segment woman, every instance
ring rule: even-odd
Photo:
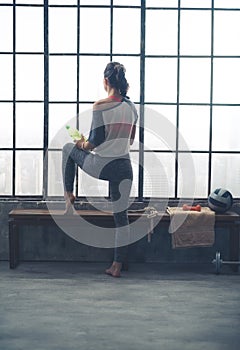
[[[114,260],[110,268],[106,270],[106,273],[114,277],[120,277],[120,272],[127,253],[127,248],[126,244],[129,233],[129,225],[127,211],[129,204],[129,199],[133,176],[131,163],[129,153],[130,146],[134,140],[136,130],[137,114],[134,104],[126,96],[129,86],[125,76],[125,69],[123,65],[117,62],[109,62],[105,68],[103,84],[108,97],[94,103],[93,108],[92,123],[89,137],[86,142],[83,138],[73,144],[66,144],[63,148],[63,157],[62,168],[63,172],[64,194],[66,205],[65,214],[72,213],[75,197],[73,194],[73,187],[76,164],[87,173],[92,176],[109,182],[110,196],[113,208],[114,221],[116,229],[115,240]]]

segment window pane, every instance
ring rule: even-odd
[[[176,150],[176,106],[166,105],[145,105],[145,124],[147,129],[151,130],[151,133],[144,133],[144,142],[148,147],[149,149],[154,150]],[[160,137],[161,143],[159,140]]]
[[[61,170],[62,164],[62,153],[60,152],[55,151],[53,152],[49,151],[48,154],[48,196],[63,196],[63,192],[64,192],[63,188],[62,173],[62,168]]]
[[[52,54],[54,52],[65,53],[77,53],[77,9],[73,8],[49,8],[49,50]],[[63,23],[63,18],[64,20],[64,26]]]
[[[51,101],[76,101],[77,95],[77,58],[69,56],[51,56],[49,59],[49,95]]]
[[[208,150],[209,146],[209,138],[210,116],[210,108],[205,106],[179,106],[179,130],[180,134],[179,143],[179,149],[184,150]]]
[[[22,3],[27,4],[39,4],[41,5],[42,4],[43,6],[44,0],[16,0],[16,4],[24,4]],[[5,0],[4,1],[5,3]]]
[[[176,102],[177,96],[177,60],[173,58],[171,59],[159,58],[146,58],[145,83],[145,98],[146,102]]]
[[[1,7],[0,10],[0,32],[5,34],[0,36],[0,51],[3,52],[12,51],[13,49],[13,11],[11,7]]]
[[[38,147],[43,148],[43,130],[44,112],[44,108],[43,104],[39,103],[17,103],[16,106],[16,146],[22,148],[31,148]]]
[[[209,103],[210,99],[210,75],[211,77],[210,70],[211,68],[209,59],[201,59],[181,58],[180,61],[180,102],[205,103]]]
[[[181,55],[210,55],[211,51],[211,11],[181,11],[180,46],[180,51]]]
[[[77,5],[77,0],[49,0],[48,3],[49,1],[49,5]],[[82,2],[82,0],[81,0],[81,4]]]
[[[93,104],[91,103],[79,103],[79,113],[84,113],[90,110],[92,111]]]
[[[146,6],[149,7],[178,7],[178,0],[146,0]]]
[[[145,124],[144,131],[144,140],[145,148],[152,150],[168,150],[172,151],[176,149],[176,122],[175,124],[176,116],[176,106],[148,106],[150,107],[145,106],[145,113],[144,120]],[[171,119],[175,121],[172,123]]]
[[[178,11],[171,11],[163,10],[165,11],[156,10],[148,11],[146,13],[146,54],[165,55],[177,55],[177,47],[178,17]]]
[[[103,86],[103,73],[107,63],[111,60],[107,57],[97,57],[85,56],[80,58],[80,101],[95,101],[101,98],[106,97],[106,93]]]
[[[216,103],[223,103],[221,104],[228,103],[239,103],[239,88],[240,72],[239,67],[240,63],[240,59],[222,58],[215,58],[213,68],[213,102]]]
[[[215,0],[215,8],[240,8],[240,5],[239,0],[217,0],[217,1]]]
[[[152,153],[154,152],[146,153],[145,151],[144,158],[144,197],[158,197],[169,198],[174,196],[175,167],[175,157],[173,153]]]
[[[0,126],[1,124],[0,131],[0,147],[12,147],[13,145],[13,107],[12,103],[0,103]]]
[[[80,11],[80,53],[108,53],[110,50],[110,9],[103,9],[99,8],[95,9],[81,8]],[[94,27],[98,30],[93,30]]]
[[[16,95],[17,99],[21,100],[43,100],[44,92],[44,60],[43,55],[16,55]]]
[[[113,0],[113,4],[115,5],[130,6],[140,6],[141,4],[141,0],[130,0],[132,1],[126,0]]]
[[[43,153],[39,151],[17,151],[16,154],[16,195],[42,195],[42,187],[43,165]]]
[[[122,8],[114,8],[113,13],[113,51],[115,54],[120,53],[128,53],[128,54],[132,53],[139,54],[140,52],[140,27],[141,29],[140,20],[140,9]]]
[[[119,62],[125,66],[126,72],[126,78],[129,84],[129,90],[127,94],[130,98],[131,100],[135,102],[139,102],[140,100],[140,60],[138,57],[120,56],[115,56],[114,55],[113,60]]]
[[[16,7],[16,51],[24,52],[28,51],[29,52],[44,52],[44,33],[43,26],[44,28],[43,8],[35,7]]]
[[[78,167],[79,173],[78,171],[79,176],[78,181],[78,189],[79,193],[78,194],[79,196],[94,197],[103,197],[101,196],[107,197],[108,195],[108,181],[100,180],[94,178],[83,171],[79,168]]]
[[[240,107],[233,107],[227,106],[215,107],[214,105],[213,110],[212,145],[214,151],[240,151],[240,139],[239,135],[240,125]]]
[[[2,100],[6,99],[12,100],[13,96],[13,60],[12,55],[0,55],[0,78],[1,76],[0,83],[0,99]]]
[[[240,197],[240,154],[213,154],[212,159],[212,178],[211,191],[217,188],[221,187],[226,189],[230,191],[233,196]]]
[[[240,55],[240,45],[239,41],[240,33],[240,29],[239,25],[240,21],[240,11],[215,11],[214,18],[214,55]]]
[[[0,195],[12,195],[12,152],[8,151],[0,151]]]
[[[178,197],[182,198],[186,197],[187,198],[207,198],[208,173],[208,154],[196,154],[186,153],[184,154],[179,154],[178,163]]]
[[[198,8],[211,7],[211,0],[181,0],[181,7]]]
[[[110,0],[81,0],[80,3],[81,1],[81,5],[110,5]],[[55,0],[51,0],[53,1]]]
[[[62,104],[50,104],[49,107],[49,147],[52,148],[62,148],[65,143],[70,141],[65,126],[69,124],[69,120],[75,120],[75,126],[76,124],[76,104],[64,104],[60,103]]]
[[[154,105],[149,105],[145,104],[145,107],[155,111],[161,115],[162,115],[168,120],[170,124],[172,124],[175,129],[176,127],[176,105]]]

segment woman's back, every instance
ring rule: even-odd
[[[137,113],[134,104],[128,99],[124,98],[121,102],[113,102],[106,99],[104,104],[102,100],[101,102],[94,106],[93,114],[92,133],[95,139],[104,138],[98,142],[98,146],[93,149],[95,153],[103,157],[119,157],[127,155],[129,153],[130,143],[133,127],[136,123],[137,119]]]

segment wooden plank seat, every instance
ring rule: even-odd
[[[20,233],[19,227],[23,225],[32,225],[36,226],[41,225],[51,225],[55,223],[53,216],[57,218],[58,222],[69,220],[69,224],[74,224],[74,215],[69,216],[63,215],[63,210],[54,210],[50,212],[46,209],[13,209],[9,214],[9,265],[11,269],[16,268],[20,262],[19,257],[19,249]],[[224,227],[228,229],[229,233],[229,261],[239,261],[239,238],[240,218],[238,214],[234,212],[227,212],[227,213],[215,215],[215,229],[218,227]],[[100,225],[107,222],[110,227],[114,227],[113,216],[111,212],[96,210],[77,210],[76,219],[78,215],[95,224]],[[140,217],[147,220],[151,224],[151,220],[155,220],[154,213],[151,216],[147,210],[133,210],[128,213],[130,223],[136,220]],[[164,212],[159,212],[161,219],[157,224],[157,226],[163,223],[168,224],[170,223],[170,217],[168,213]],[[233,271],[238,271],[238,265],[231,266]],[[152,233],[148,234],[149,237]]]

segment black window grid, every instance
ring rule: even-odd
[[[240,58],[238,55],[214,55],[214,13],[217,11],[240,11],[240,8],[216,8],[213,0],[211,8],[197,8],[181,7],[181,0],[178,0],[178,7],[146,7],[146,0],[141,0],[141,6],[114,5],[114,0],[110,0],[110,5],[81,5],[81,1],[78,0],[76,5],[61,4],[49,5],[48,0],[44,0],[43,4],[35,4],[23,3],[18,3],[14,0],[12,4],[6,3],[1,3],[0,7],[12,7],[13,11],[13,51],[0,51],[0,55],[9,54],[13,56],[13,100],[0,99],[0,103],[13,103],[13,147],[1,147],[0,151],[12,151],[13,156],[12,179],[12,195],[4,196],[0,195],[3,198],[12,198],[19,197],[29,199],[37,198],[44,199],[48,198],[48,165],[46,160],[48,151],[49,113],[49,105],[54,104],[76,104],[77,108],[76,112],[78,117],[80,104],[87,104],[95,102],[92,101],[81,100],[79,92],[79,83],[80,79],[79,72],[80,61],[82,56],[106,57],[106,60],[113,60],[114,56],[123,57],[140,57],[140,93],[139,100],[134,102],[139,105],[139,149],[131,152],[139,152],[139,164],[144,165],[144,153],[149,152],[144,147],[144,108],[146,104],[150,106],[159,105],[167,105],[176,106],[176,126],[177,130],[176,137],[175,162],[175,194],[173,199],[178,199],[178,158],[179,154],[191,152],[191,153],[208,154],[208,194],[210,193],[211,187],[212,154],[239,154],[239,150],[233,151],[212,151],[212,110],[214,106],[240,106],[240,104],[220,103],[213,103],[213,72],[214,58]],[[145,32],[146,10],[163,10],[178,11],[178,46],[176,55],[150,55],[145,53]],[[177,95],[176,102],[166,102],[162,101],[150,102],[145,100],[145,58],[177,58]],[[180,55],[180,24],[181,10],[190,10],[211,11],[211,55]],[[210,95],[210,103],[184,103],[179,101],[180,73],[180,58],[208,58],[211,60]],[[204,151],[186,151],[178,149],[179,141],[179,106],[210,106],[209,149]],[[105,53],[80,53],[80,14],[81,8],[106,8],[110,10],[110,51]],[[77,50],[73,53],[49,53],[48,20],[48,12],[49,8],[76,8],[77,12]],[[44,100],[16,100],[16,55],[44,55]],[[49,100],[49,56],[77,56],[77,99],[74,101],[53,101]],[[16,51],[16,7],[40,7],[44,9],[44,52],[22,52]],[[40,102],[44,104],[44,123],[43,148],[24,148],[16,147],[16,103],[38,103]],[[44,160],[43,177],[43,192],[41,196],[22,195],[17,197],[15,192],[16,156],[16,151],[42,151]],[[135,8],[141,10],[141,24],[140,53],[113,53],[113,32],[114,8]],[[147,199],[143,197],[144,176],[143,167],[139,165],[138,186],[138,192],[137,201],[143,201]],[[173,151],[161,150],[152,150],[157,153],[166,153]],[[76,190],[78,194],[78,181],[76,181]],[[51,149],[52,152],[56,151],[60,151],[60,149]],[[76,126],[78,127],[78,118]]]

